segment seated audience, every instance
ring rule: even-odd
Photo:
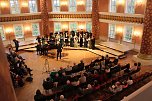
[[[131,77],[129,77],[127,81],[128,86],[129,85],[132,85],[133,83],[133,81]]]

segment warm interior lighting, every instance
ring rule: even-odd
[[[69,29],[68,28],[68,25],[64,24],[63,26],[62,24],[62,28],[65,30]]]
[[[121,6],[122,5],[125,3],[125,0],[118,0],[118,2]]]
[[[62,1],[61,4],[63,6],[68,5],[67,1]]]
[[[1,0],[0,5],[2,8],[9,6],[8,5],[6,2],[2,1]]]
[[[122,27],[118,27],[116,31],[119,33],[122,33],[123,31]]]
[[[84,5],[85,4],[84,1],[78,1],[77,4],[80,5]]]
[[[79,29],[84,29],[84,25],[79,25]]]
[[[22,7],[28,7],[28,3],[26,2],[22,2],[21,6],[22,4]]]
[[[6,28],[5,32],[8,33],[10,33],[14,30],[11,28]]]
[[[30,29],[30,26],[26,26],[25,29],[25,31],[30,31],[31,27]]]
[[[135,31],[134,34],[135,38],[136,37],[140,36],[140,32],[139,31]]]
[[[139,6],[143,4],[145,2],[142,0],[136,0],[136,5]]]

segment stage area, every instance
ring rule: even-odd
[[[133,49],[133,48],[119,43],[113,42],[109,42],[111,41],[107,42],[100,42],[99,45],[109,48],[115,50],[119,51],[124,53],[129,51]]]

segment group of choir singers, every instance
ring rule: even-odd
[[[36,46],[37,50],[37,54],[47,55],[49,49],[57,48],[58,44],[61,44],[62,48],[64,46],[77,47],[81,47],[93,49],[95,48],[95,37],[91,35],[93,34],[89,32],[80,31],[74,32],[76,31],[67,32],[69,31],[66,31],[62,32],[51,33],[48,35],[46,35],[42,37],[39,36],[35,39],[38,41],[38,45]]]

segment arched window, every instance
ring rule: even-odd
[[[37,11],[37,0],[29,0],[29,7],[30,13],[38,12]]]
[[[77,7],[76,0],[69,0],[69,11],[72,12],[76,12],[77,10],[76,11]]]
[[[20,9],[18,0],[10,0],[10,1],[11,14],[19,14],[20,13]]]
[[[126,0],[126,13],[134,14],[135,12],[135,0]]]
[[[92,0],[86,0],[86,11],[87,11],[91,12],[92,10]]]

